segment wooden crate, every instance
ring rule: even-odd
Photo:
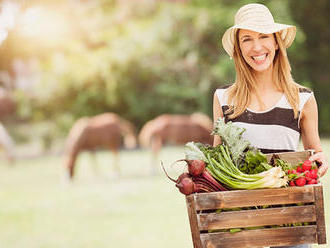
[[[323,190],[322,185],[309,185],[302,187],[291,187],[275,189],[240,190],[206,193],[197,193],[186,196],[186,200],[193,242],[194,248],[245,248],[275,246],[279,246],[316,243],[321,244],[326,244],[326,235],[324,213]],[[298,152],[294,153],[279,154],[282,159],[296,163],[309,157],[310,152]],[[269,205],[270,207],[264,209],[258,208],[246,210],[232,211],[217,211],[220,209],[251,207]],[[224,229],[243,228],[248,228],[250,227],[264,227],[261,229],[245,230],[234,233],[220,231]],[[292,223],[300,223],[308,221],[309,225],[290,227],[270,227],[276,225],[280,225]]]

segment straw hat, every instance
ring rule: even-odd
[[[239,9],[235,16],[235,25],[227,29],[222,38],[222,43],[225,50],[229,55],[231,57],[233,57],[234,49],[235,34],[238,29],[245,29],[253,31],[260,33],[268,34],[278,32],[279,31],[285,47],[288,48],[292,43],[295,37],[296,31],[296,26],[275,23],[272,15],[267,7],[261,4],[247,4]]]

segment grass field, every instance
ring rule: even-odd
[[[112,179],[112,155],[104,151],[97,154],[95,163],[86,152],[79,157],[76,181],[70,185],[63,184],[61,178],[61,168],[62,158],[57,156],[47,156],[25,160],[18,160],[14,166],[0,164],[0,248],[51,248],[66,247],[70,248],[149,247],[192,247],[191,237],[184,196],[179,193],[172,182],[167,179],[157,167],[158,175],[150,175],[150,155],[146,150],[121,151],[120,161],[122,173],[122,177],[116,180]],[[162,150],[160,158],[168,165],[177,159],[183,157],[183,149],[176,147],[168,147]],[[329,174],[323,178],[326,212],[330,211],[329,192]],[[324,140],[323,145],[326,151],[330,156],[330,140]],[[330,237],[330,216],[326,214],[327,232]],[[320,247],[330,247],[325,245]]]

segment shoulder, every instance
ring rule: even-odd
[[[311,89],[303,86],[299,85],[299,93],[303,93],[312,94],[313,92]]]
[[[216,89],[214,93],[214,99],[218,99],[220,101],[218,102],[224,103],[222,102],[226,103],[227,102],[226,98],[227,100],[227,94],[225,94],[232,85],[233,84],[226,84],[228,85],[224,85]]]
[[[314,100],[315,100],[313,92],[310,88],[299,85],[298,84],[299,100],[299,111],[302,111],[305,107],[306,104]]]

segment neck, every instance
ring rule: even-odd
[[[264,92],[266,90],[271,90],[276,89],[276,86],[274,82],[273,81],[273,77],[272,73],[273,69],[273,66],[270,66],[267,70],[260,72],[254,72],[254,74],[256,81],[257,85],[256,86],[258,91]]]

